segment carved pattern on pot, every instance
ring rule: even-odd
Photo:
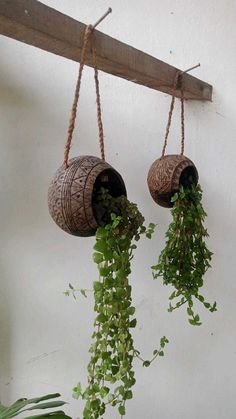
[[[65,231],[73,235],[85,237],[94,235],[98,226],[94,212],[92,202],[94,190],[94,186],[97,179],[104,171],[108,171],[115,179],[118,190],[114,191],[110,190],[111,194],[116,196],[121,195],[126,195],[126,189],[122,178],[119,173],[103,160],[93,156],[80,156],[69,160],[69,165],[66,170],[63,164],[57,171],[50,185],[48,193],[48,204],[50,214],[57,225]]]
[[[151,166],[149,170],[147,179],[149,190],[154,201],[161,206],[170,208],[174,205],[171,202],[171,198],[179,189],[180,184],[187,185],[189,176],[191,176],[196,185],[198,181],[198,173],[196,168],[194,164],[190,159],[183,155],[167,155],[156,160]]]

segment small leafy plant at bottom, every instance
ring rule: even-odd
[[[195,326],[202,325],[199,315],[194,313],[193,306],[193,299],[195,298],[201,302],[210,312],[216,311],[216,301],[211,306],[199,292],[203,284],[203,277],[205,273],[211,266],[210,264],[213,253],[209,251],[204,240],[209,236],[207,230],[203,225],[206,215],[202,205],[202,191],[200,185],[195,185],[191,182],[189,187],[185,187],[181,186],[179,191],[173,196],[172,201],[174,205],[171,211],[173,219],[166,233],[166,244],[160,255],[157,265],[152,266],[154,280],[155,279],[162,276],[164,285],[172,285],[175,289],[169,297],[170,302],[168,311],[170,312],[186,304],[189,323]],[[173,305],[173,299],[178,299],[177,304]]]
[[[127,197],[112,198],[105,189],[100,190],[97,201],[97,211],[100,215],[100,224],[104,225],[98,228],[96,234],[96,241],[94,248],[93,260],[97,265],[99,273],[99,280],[93,283],[93,287],[95,303],[94,308],[96,315],[94,323],[93,342],[90,348],[91,357],[88,367],[88,384],[86,389],[82,389],[80,382],[74,389],[73,397],[85,399],[85,404],[83,415],[83,419],[94,419],[103,417],[108,405],[116,407],[122,418],[126,413],[126,401],[133,398],[132,388],[136,382],[134,374],[133,363],[134,358],[140,359],[144,367],[148,367],[157,357],[164,355],[164,348],[168,341],[165,336],[161,338],[160,347],[154,350],[152,360],[146,360],[141,357],[140,353],[134,346],[131,330],[136,327],[137,321],[134,316],[136,308],[132,305],[131,286],[128,279],[131,272],[131,262],[136,244],[142,234],[151,238],[155,225],[151,223],[147,229],[144,225],[144,219],[136,205],[128,201]]]
[[[62,406],[66,404],[66,402],[58,400],[50,400],[60,397],[59,392],[54,394],[50,394],[40,397],[30,399],[24,398],[20,399],[15,402],[10,406],[5,406],[0,403],[0,419],[9,419],[17,416],[25,412],[29,412],[33,413],[36,410],[42,410],[56,408]],[[49,418],[58,419],[72,419],[71,417],[66,415],[63,411],[59,410],[49,412],[35,415],[25,416],[24,419],[51,419]]]

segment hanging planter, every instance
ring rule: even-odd
[[[154,161],[149,170],[148,177],[148,182],[149,190],[154,201],[160,206],[169,208],[173,206],[173,202],[171,200],[175,193],[179,191],[180,186],[188,186],[190,177],[196,185],[198,182],[198,173],[196,168],[194,164],[190,159],[183,155],[166,155]]]
[[[98,157],[90,156],[81,156],[69,160],[67,169],[63,164],[57,171],[49,189],[48,198],[49,211],[53,219],[60,228],[69,233],[76,236],[81,236],[85,237],[94,235],[99,225],[99,214],[97,214],[94,204],[96,200],[96,195],[101,187],[106,188],[114,198],[122,195],[126,195],[126,189],[122,178],[118,172],[107,163]]]
[[[83,47],[81,55],[81,60],[72,109],[69,123],[67,140],[65,145],[64,158],[64,163],[57,171],[51,183],[48,193],[48,203],[50,215],[58,226],[63,230],[72,235],[85,237],[94,235],[99,225],[100,214],[96,213],[97,209],[95,205],[97,192],[103,187],[107,189],[112,197],[117,197],[122,195],[126,196],[126,190],[124,182],[120,174],[111,166],[105,160],[103,126],[102,121],[98,74],[96,58],[96,49],[93,41],[92,46],[96,93],[97,113],[101,159],[94,156],[81,156],[68,160],[75,123],[82,76],[89,37],[92,31],[92,27],[88,26],[85,31]]]
[[[216,302],[211,304],[205,300],[204,296],[200,294],[200,290],[204,283],[203,277],[207,271],[211,266],[212,253],[208,248],[206,242],[208,235],[207,229],[203,226],[206,215],[202,205],[202,191],[200,185],[198,185],[198,172],[193,162],[184,155],[184,99],[182,89],[181,90],[181,151],[179,155],[165,155],[168,137],[175,100],[175,91],[181,74],[177,73],[174,84],[174,88],[161,158],[157,159],[152,165],[148,174],[148,184],[150,192],[155,202],[164,207],[173,207],[171,211],[172,219],[166,234],[166,241],[164,249],[160,253],[157,264],[152,266],[154,280],[161,277],[164,285],[172,285],[174,290],[169,297],[170,301],[168,311],[171,312],[184,305],[187,309],[188,320],[191,325],[196,326],[201,326],[200,316],[193,309],[194,300],[198,300],[211,312],[217,311]]]
[[[173,207],[172,197],[173,197],[175,193],[179,191],[181,185],[185,187],[190,186],[190,181],[197,186],[198,180],[198,172],[196,167],[192,161],[188,157],[184,156],[184,99],[182,93],[181,100],[181,151],[179,155],[174,154],[172,155],[165,155],[167,143],[175,101],[175,93],[177,86],[181,81],[181,73],[177,73],[174,82],[174,92],[172,98],[169,115],[165,136],[165,139],[161,157],[154,161],[149,170],[147,180],[150,193],[154,201],[159,205],[163,207],[169,208]]]

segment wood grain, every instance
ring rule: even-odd
[[[83,36],[85,24],[75,20],[35,0],[0,0],[0,32],[1,34],[61,56],[79,62],[80,60]],[[172,90],[173,82],[177,69],[170,65],[96,30],[96,37],[98,69],[108,73],[168,94],[172,94]],[[185,99],[206,100],[211,100],[212,96],[212,86],[188,74],[183,74],[183,87]],[[92,56],[90,51],[85,64],[92,67]],[[176,96],[180,97],[180,91],[176,90]]]

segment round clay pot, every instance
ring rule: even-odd
[[[172,196],[179,190],[180,185],[187,186],[190,184],[190,177],[195,184],[199,183],[198,182],[198,173],[196,168],[193,162],[188,158],[182,155],[167,155],[156,160],[151,166],[149,170],[147,179],[149,190],[154,201],[162,207],[170,208],[174,205],[171,201]]]
[[[106,162],[94,156],[80,156],[69,160],[67,169],[62,165],[57,171],[51,183],[48,193],[48,204],[50,214],[57,225],[66,232],[73,235],[85,237],[94,235],[98,226],[95,213],[93,207],[93,202],[95,191],[103,187],[109,190],[109,193],[114,197],[126,195],[126,190],[124,182],[120,174]]]

